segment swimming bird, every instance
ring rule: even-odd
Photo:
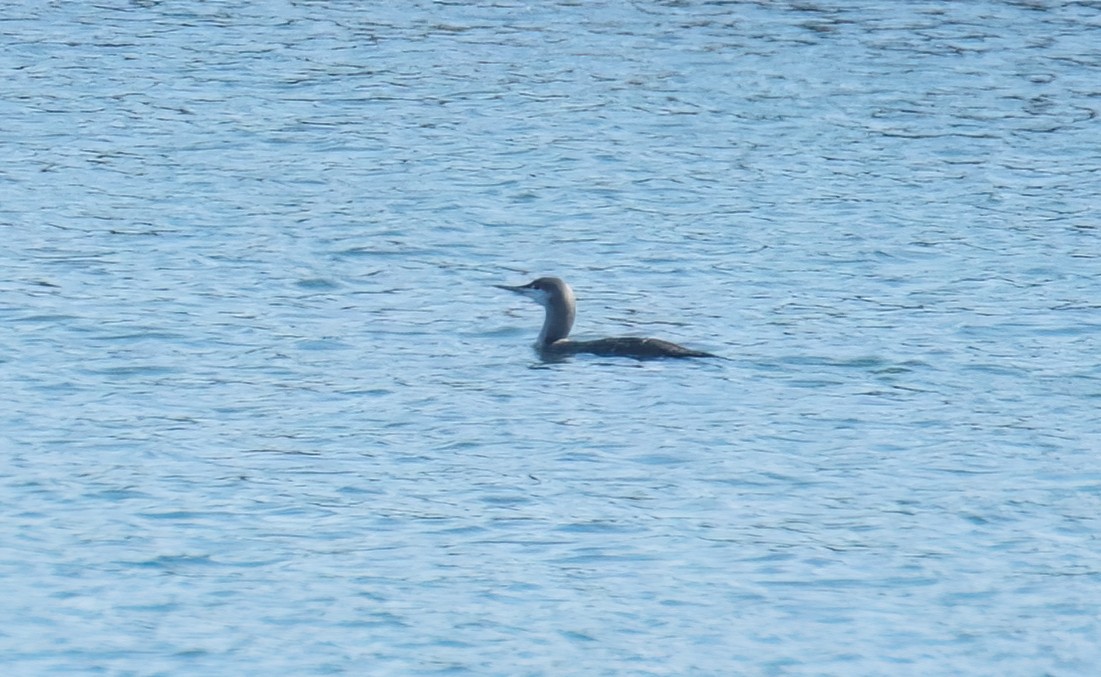
[[[517,286],[497,285],[493,286],[520,294],[542,305],[546,311],[544,323],[535,345],[536,350],[545,358],[555,358],[581,353],[587,353],[603,356],[621,356],[639,359],[705,357],[719,357],[712,354],[687,348],[661,339],[629,337],[616,337],[585,341],[571,340],[567,338],[574,322],[576,311],[575,296],[570,286],[564,281],[555,277],[542,277],[524,285]]]

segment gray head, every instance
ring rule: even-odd
[[[542,277],[524,285],[517,286],[495,285],[494,286],[520,294],[537,302],[546,309],[546,316],[538,342],[544,346],[567,337],[575,318],[575,298],[572,290],[566,282],[557,277]]]

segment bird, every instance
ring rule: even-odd
[[[543,326],[534,347],[544,359],[554,359],[582,353],[608,357],[628,357],[640,360],[663,358],[715,358],[720,356],[705,352],[693,350],[662,339],[631,337],[615,337],[584,341],[571,340],[567,337],[573,325],[576,313],[576,302],[572,288],[562,279],[555,277],[541,277],[526,284],[517,286],[497,285],[492,286],[525,296],[544,307],[546,312]]]

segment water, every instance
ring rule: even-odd
[[[404,674],[1089,675],[1101,660],[1101,472],[1099,265],[1101,6],[1089,2],[444,4],[107,2],[24,5],[5,14],[0,180],[2,346],[0,404],[0,567],[5,585],[0,651],[9,674]],[[541,310],[489,285],[522,283],[541,273],[565,276],[579,293],[578,336],[652,335],[728,356],[728,361],[645,362],[587,357],[542,365],[531,350]]]

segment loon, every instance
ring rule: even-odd
[[[620,356],[638,359],[671,358],[690,358],[719,357],[710,353],[694,350],[666,341],[652,338],[618,337],[584,341],[571,340],[567,338],[574,321],[576,309],[575,296],[570,286],[564,281],[555,277],[541,277],[527,284],[518,286],[494,285],[495,287],[518,293],[542,305],[546,311],[544,323],[535,346],[543,358],[555,358],[582,353],[588,353],[600,356]]]

